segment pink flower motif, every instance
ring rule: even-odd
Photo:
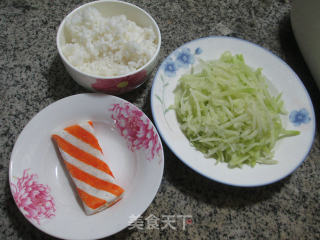
[[[134,89],[143,83],[148,73],[144,70],[141,71],[133,75],[125,76],[127,77],[108,79],[96,79],[96,83],[92,84],[92,86],[95,90],[99,91],[106,92],[113,94],[121,94],[129,91]]]
[[[143,114],[143,112],[128,103],[122,105],[118,104],[114,104],[110,110],[113,111],[112,118],[115,122],[116,127],[120,132],[121,135],[128,141],[130,150],[132,151],[142,149],[142,148],[149,151],[148,161],[154,158],[156,153],[157,155],[161,149],[161,144],[159,138],[152,125],[150,120]]]
[[[53,217],[56,210],[53,197],[50,194],[50,190],[47,185],[39,184],[36,180],[38,175],[34,174],[28,174],[29,169],[25,169],[21,178],[17,178],[18,180],[16,184],[12,183],[11,184],[12,189],[13,197],[17,205],[22,211],[27,218],[35,220],[39,224],[41,219],[47,218],[49,219]]]

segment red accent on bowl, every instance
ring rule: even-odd
[[[103,92],[114,94],[121,94],[132,90],[136,88],[141,85],[144,81],[147,75],[147,70],[143,70],[133,75],[130,75],[125,77],[109,79],[96,79],[96,83],[92,84],[92,88],[98,91]]]

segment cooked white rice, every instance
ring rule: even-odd
[[[102,76],[114,76],[123,75],[136,70],[146,64],[156,51],[157,45],[157,39],[155,33],[151,27],[145,28],[140,27],[134,22],[129,20],[123,15],[108,17],[104,17],[95,7],[90,7],[83,11],[75,14],[65,22],[64,32],[61,49],[64,55],[70,63],[80,71],[90,74]]]

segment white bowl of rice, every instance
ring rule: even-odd
[[[101,0],[82,5],[74,10],[65,17],[59,27],[56,40],[59,54],[68,72],[77,83],[86,88],[93,91],[102,92],[116,95],[131,91],[144,83],[149,77],[157,62],[161,44],[161,36],[159,28],[154,19],[144,10],[132,4],[126,2],[110,0]]]

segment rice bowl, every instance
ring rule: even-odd
[[[61,23],[57,35],[57,46],[59,54],[68,72],[75,81],[82,86],[90,90],[114,94],[121,94],[132,90],[144,83],[156,65],[161,43],[161,38],[160,31],[156,23],[148,13],[133,4],[119,1],[107,0],[102,0],[85,4],[72,11]]]

